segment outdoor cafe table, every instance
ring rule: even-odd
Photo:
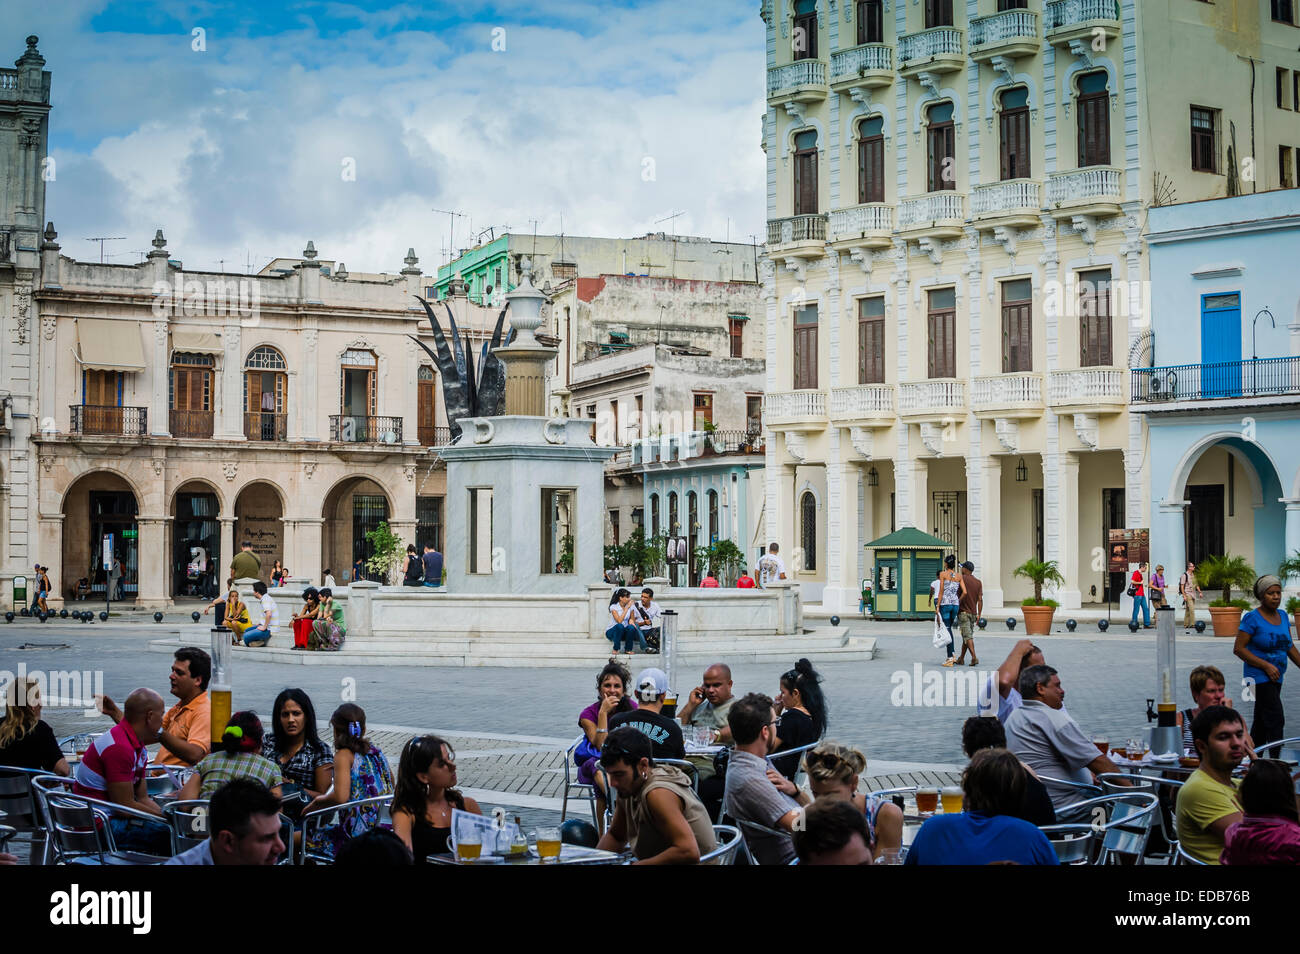
[[[619,865],[631,860],[630,855],[563,843],[560,855],[555,861],[546,861],[547,865],[559,864],[584,865]],[[527,866],[542,865],[543,861],[530,849],[527,853],[516,856],[500,856],[484,855],[469,862],[458,862],[453,853],[441,853],[428,856],[426,863],[444,865],[488,865]]]

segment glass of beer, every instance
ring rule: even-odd
[[[550,859],[556,859],[560,856],[562,844],[560,830],[556,828],[539,828],[536,833],[536,842],[537,852],[543,864]]]
[[[938,806],[939,794],[939,789],[934,787],[926,787],[924,788],[919,788],[916,793],[916,801],[919,814],[932,814],[936,812]]]
[[[1092,739],[1093,743],[1098,749],[1102,755],[1107,755],[1109,751],[1109,738],[1105,735],[1095,734]]]
[[[941,795],[941,800],[944,814],[954,814],[961,813],[963,806],[963,790],[957,786],[950,786],[942,788]]]
[[[480,857],[482,849],[482,833],[476,830],[467,829],[460,831],[456,840],[456,852],[457,860],[462,863],[475,860]]]

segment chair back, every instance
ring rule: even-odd
[[[1054,803],[1058,797],[1067,794],[1076,793],[1084,799],[1091,799],[1103,795],[1103,790],[1100,786],[1068,780],[1052,778],[1047,776],[1039,775],[1039,779],[1047,788]],[[1058,815],[1075,807],[1072,805],[1058,811]]]
[[[1256,752],[1262,758],[1281,759],[1295,761],[1300,761],[1300,737],[1290,737],[1256,746]]]
[[[740,830],[733,826],[720,824],[712,826],[718,846],[713,851],[701,856],[699,863],[726,866],[734,865],[737,853],[743,843]]]
[[[698,795],[699,785],[699,774],[698,767],[686,760],[665,758],[655,758],[653,762],[657,765],[668,765],[676,767],[680,769],[687,775],[691,785],[692,790]]]
[[[28,769],[21,767],[0,766],[0,810],[6,813],[5,823],[20,831],[30,831],[39,827],[37,813],[30,784],[32,778],[46,773],[39,770]]]
[[[1153,793],[1132,793],[1104,797],[1112,800],[1109,818],[1104,827],[1101,852],[1097,864],[1118,863],[1121,857],[1129,858],[1139,865],[1143,862],[1152,831],[1157,825],[1160,817],[1158,797]]]
[[[579,797],[588,802],[593,824],[599,831],[600,821],[597,812],[596,786],[579,781],[576,776],[577,767],[574,762],[574,755],[577,748],[586,738],[585,733],[576,738],[565,750],[564,761],[565,784],[562,804],[561,823],[567,819],[567,805],[571,795]]]
[[[207,840],[210,833],[208,825],[208,800],[177,800],[163,806],[164,815],[169,823],[172,851],[173,855],[181,853]]]
[[[1079,824],[1058,824],[1039,828],[1051,843],[1057,855],[1059,863],[1063,865],[1086,865],[1090,863],[1092,852],[1096,837],[1096,832],[1091,825]]]
[[[1174,864],[1178,865],[1201,866],[1208,866],[1208,863],[1192,856],[1180,843],[1176,847],[1176,852]]]
[[[391,804],[393,793],[350,801],[339,805],[320,809],[306,814],[302,818],[302,840],[297,863],[304,864],[309,860],[323,864],[331,864],[333,859],[326,854],[308,850],[308,842],[332,824],[342,824],[351,813],[368,806],[375,806],[379,809],[377,823],[373,827],[391,827]]]
[[[755,822],[737,819],[736,822],[742,834],[745,845],[745,854],[749,864],[760,865],[759,857],[755,852],[755,838],[759,844],[765,841],[782,838],[789,839],[790,835],[783,831],[776,830]]]
[[[85,798],[71,793],[72,780],[56,776],[38,776],[32,780],[33,794],[39,804],[42,817],[46,823],[50,847],[55,863],[67,864],[74,859],[93,856],[103,863],[104,846],[97,829],[98,823],[95,811]]]
[[[1172,853],[1177,841],[1175,826],[1175,807],[1177,792],[1185,783],[1179,780],[1166,778],[1161,775],[1132,775],[1124,773],[1105,773],[1096,777],[1109,795],[1144,793],[1155,795],[1160,803],[1154,813],[1157,830]],[[1160,856],[1164,857],[1164,852],[1157,852]],[[1153,856],[1148,849],[1147,856]]]
[[[281,822],[280,835],[281,840],[285,845],[285,852],[275,864],[279,865],[294,865],[295,846],[294,842],[295,828],[294,820],[281,813],[280,818]]]

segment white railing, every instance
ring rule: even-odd
[[[870,232],[893,232],[893,210],[891,206],[881,203],[873,203],[836,210],[829,213],[828,233],[833,238],[858,235]]]
[[[767,75],[767,94],[771,96],[780,91],[808,85],[826,85],[826,63],[812,58],[769,69]]]
[[[932,411],[954,410],[965,407],[965,382],[957,379],[935,379],[925,381],[900,384],[898,398],[899,412],[903,414]]]
[[[19,85],[19,75],[17,70],[4,69],[0,71],[0,90],[17,90]]]
[[[1036,210],[1040,208],[1040,183],[1033,180],[1017,179],[975,186],[971,196],[971,213],[973,217],[978,217],[998,214],[1014,210],[1029,209]]]
[[[1037,12],[1025,10],[1010,10],[990,15],[971,20],[969,41],[971,50],[981,46],[1024,38],[1036,39],[1038,35]]]
[[[902,229],[938,221],[964,220],[964,195],[949,190],[906,199],[899,204],[898,217],[898,227]]]
[[[893,67],[893,53],[891,45],[883,44],[869,44],[833,53],[831,57],[830,72],[832,82],[845,78],[859,75],[861,71],[872,70],[891,71]]]
[[[1048,181],[1048,202],[1052,204],[1078,200],[1103,198],[1121,201],[1120,169],[1113,167],[1102,167],[1098,166],[1050,174]]]
[[[768,245],[790,244],[794,242],[825,241],[827,232],[827,216],[823,214],[815,214],[790,217],[768,221]]]
[[[972,406],[976,408],[991,407],[1041,407],[1043,403],[1043,383],[1040,375],[1032,373],[1019,373],[975,378],[972,384]]]
[[[1120,20],[1117,0],[1054,0],[1045,7],[1045,21],[1048,31],[1052,30],[1066,28],[1094,20]]]
[[[901,63],[947,54],[964,55],[962,31],[951,27],[937,27],[925,31],[905,35],[899,38],[899,59]]]
[[[1048,398],[1050,404],[1070,404],[1104,402],[1109,403],[1126,403],[1124,369],[1110,368],[1082,368],[1051,372],[1049,377]]]
[[[893,415],[895,400],[894,386],[885,384],[876,384],[832,389],[830,395],[830,417],[836,419],[853,419]]]
[[[764,420],[770,424],[805,418],[826,418],[826,395],[824,391],[801,390],[788,392],[774,392],[764,395]]]

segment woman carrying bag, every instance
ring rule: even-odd
[[[313,625],[320,615],[319,591],[313,587],[309,587],[303,592],[304,606],[300,612],[294,613],[292,619],[293,641],[293,649],[308,649],[309,639]]]

